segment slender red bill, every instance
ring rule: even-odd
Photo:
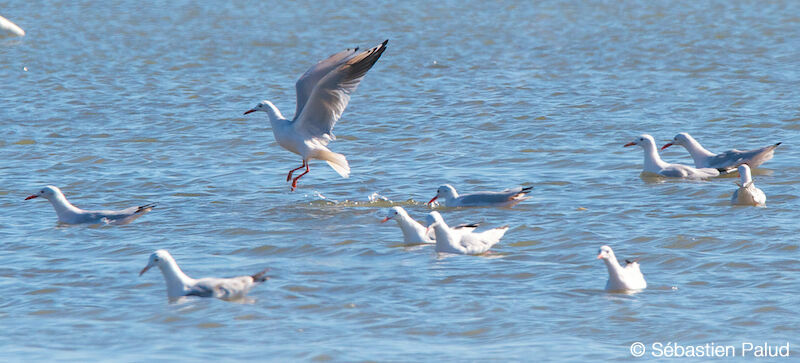
[[[626,144],[623,146],[626,147],[637,145],[636,144],[635,142],[630,142]]]
[[[434,197],[426,204],[430,204],[435,201],[438,197],[438,195]]]
[[[669,142],[671,143],[668,143],[661,147],[661,150],[663,150],[668,147],[673,145],[673,143]]]
[[[146,266],[140,271],[139,276],[140,276],[150,269],[152,267],[149,265],[147,266]]]
[[[251,109],[243,113],[243,115],[247,115],[248,114],[256,111],[255,109]]]
[[[32,198],[36,198],[39,196],[37,195],[31,195],[27,197],[26,196],[25,200],[34,199]]]
[[[603,257],[602,253],[600,254],[598,254],[597,259],[602,259]]]
[[[388,217],[387,217],[385,218],[380,222],[383,223],[387,221],[391,219]]]

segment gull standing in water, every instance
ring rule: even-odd
[[[532,189],[532,187],[518,187],[495,192],[484,191],[461,195],[458,194],[454,187],[449,184],[444,184],[437,189],[437,194],[426,204],[431,204],[440,197],[444,199],[444,205],[447,207],[478,207],[482,206],[501,207],[511,207],[522,201],[531,198],[526,196]]]
[[[738,166],[738,170],[740,174],[741,182],[738,189],[732,194],[731,203],[735,205],[741,205],[764,206],[766,202],[766,196],[764,192],[755,186],[752,177],[750,167],[746,164]]]
[[[656,144],[652,136],[644,133],[635,140],[624,145],[626,147],[637,145],[641,147],[644,151],[644,163],[643,172],[652,173],[667,177],[692,178],[698,179],[714,177],[725,171],[712,168],[703,168],[699,169],[680,164],[671,164],[664,161],[660,158]]]
[[[430,244],[435,243],[435,233],[433,229],[428,229],[418,222],[409,216],[405,209],[398,206],[389,209],[386,216],[382,221],[382,223],[394,218],[400,227],[404,237],[405,244]],[[453,230],[463,233],[467,233],[471,232],[478,227],[478,224],[464,224],[452,228]]]
[[[291,191],[296,189],[298,179],[309,172],[309,161],[313,159],[324,160],[340,175],[345,178],[349,177],[350,167],[344,155],[330,151],[327,147],[328,142],[335,140],[332,130],[348,104],[350,97],[366,74],[378,60],[387,47],[388,39],[381,44],[363,52],[358,52],[358,48],[345,50],[335,54],[311,67],[296,83],[296,111],[292,120],[285,118],[274,104],[265,100],[243,114],[259,111],[267,112],[275,139],[281,147],[302,156],[302,165],[290,171],[287,176],[287,181],[292,180]],[[305,172],[292,179],[292,173],[304,168]]]
[[[169,252],[165,250],[158,250],[150,255],[148,264],[140,271],[139,277],[154,266],[158,266],[162,273],[166,282],[168,299],[173,300],[186,296],[213,297],[225,300],[239,300],[254,286],[269,279],[265,276],[267,269],[253,275],[228,278],[208,278],[194,279],[184,274]]]
[[[608,270],[609,278],[604,290],[611,291],[636,290],[641,290],[646,288],[647,284],[642,274],[637,260],[625,260],[626,264],[624,267],[620,265],[612,249],[608,246],[602,246],[596,259],[602,259]]]
[[[752,169],[773,158],[775,148],[779,146],[781,142],[757,149],[743,151],[735,149],[729,150],[716,155],[706,149],[688,133],[679,133],[668,143],[662,146],[661,150],[673,145],[681,145],[689,152],[697,168],[720,168],[724,169],[735,168],[741,164],[748,164]]]
[[[485,253],[494,245],[498,243],[508,229],[508,226],[501,227],[477,233],[471,232],[459,232],[449,227],[438,212],[434,211],[429,213],[426,219],[429,229],[433,229],[435,233],[436,245],[436,251],[442,253],[463,254],[476,255]]]
[[[71,204],[59,188],[54,186],[46,186],[35,194],[28,196],[25,200],[42,197],[50,201],[57,214],[59,223],[72,224],[97,224],[102,223],[118,225],[123,225],[129,223],[153,209],[157,205],[153,203],[132,207],[118,211],[100,210],[93,211],[80,209]]]

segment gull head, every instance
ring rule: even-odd
[[[614,257],[614,253],[610,247],[606,245],[603,245],[599,250],[599,252],[597,256],[597,259],[601,259],[608,260]]]
[[[395,217],[399,215],[404,214],[406,213],[404,209],[402,207],[396,206],[389,209],[388,208],[387,216],[381,221],[382,223],[394,218]]]
[[[637,145],[641,147],[644,147],[649,144],[655,145],[655,141],[653,137],[651,135],[647,134],[642,134],[633,141],[629,142],[623,146],[626,147]]]
[[[437,199],[441,197],[445,199],[453,198],[457,196],[457,194],[455,188],[448,184],[445,184],[440,186],[437,190],[437,192],[436,196],[431,199],[427,204],[431,204],[433,202]]]
[[[743,164],[737,167],[740,175],[741,185],[741,186],[745,186],[752,181],[752,176],[751,169],[747,164]]]
[[[150,255],[148,263],[140,272],[139,275],[140,276],[154,266],[158,266],[160,268],[167,265],[173,259],[169,252],[165,250],[158,250]]]
[[[36,193],[29,196],[25,198],[25,200],[34,199],[32,198],[42,197],[49,200],[56,195],[63,194],[58,187],[52,186],[53,185],[48,185]]]
[[[663,150],[670,146],[674,145],[678,145],[685,146],[689,143],[689,139],[692,137],[687,133],[683,132],[678,134],[671,140],[666,144],[661,147],[661,150]]]
[[[258,103],[255,107],[243,113],[246,115],[253,112],[260,111],[267,112],[270,110],[274,109],[274,105],[269,101],[265,100]]]
[[[443,219],[439,212],[435,211],[431,211],[426,217],[426,222],[428,229],[429,229],[442,222],[443,222]]]

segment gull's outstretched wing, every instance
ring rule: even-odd
[[[351,58],[356,55],[359,48],[350,48],[332,55],[311,67],[300,77],[296,83],[296,97],[297,95],[296,110],[294,117],[296,118],[300,115],[314,88],[319,81],[326,75],[334,69],[345,63]]]
[[[368,71],[377,61],[385,50],[388,39],[381,44],[351,57],[343,63],[331,70],[318,81],[301,111],[294,119],[294,127],[297,132],[318,139],[325,144],[334,139],[332,130],[336,122],[341,116],[349,101],[351,93],[355,91],[360,82]]]

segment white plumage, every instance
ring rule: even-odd
[[[382,221],[382,223],[392,219],[396,220],[403,234],[405,244],[430,244],[435,243],[435,233],[433,229],[428,229],[418,222],[409,216],[405,209],[398,206],[390,208],[387,212],[387,216]],[[477,228],[478,224],[463,224],[452,228],[454,232],[463,233],[468,233]]]
[[[630,261],[626,260],[626,266],[621,266],[612,250],[609,246],[602,246],[596,259],[602,259],[606,266],[608,271],[609,277],[606,285],[605,290],[610,291],[641,290],[646,288],[647,284],[641,271],[637,261]]]
[[[755,186],[753,181],[750,167],[745,164],[738,167],[741,182],[738,189],[732,194],[731,203],[735,205],[741,205],[764,206],[766,202],[766,196],[764,192]]]
[[[6,35],[20,36],[20,37],[25,35],[25,31],[20,27],[14,23],[4,17],[0,16],[0,37]]]
[[[429,228],[431,228],[435,231],[436,251],[441,253],[464,254],[475,255],[485,253],[494,245],[498,243],[509,227],[506,226],[476,233],[471,231],[462,232],[449,227],[438,212],[433,211],[425,218]]]

